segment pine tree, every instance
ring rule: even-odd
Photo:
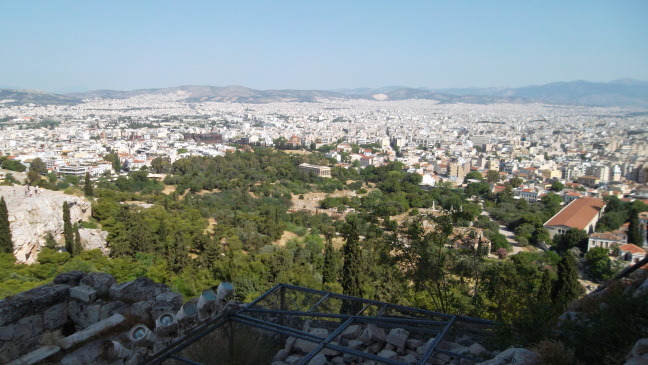
[[[356,297],[360,297],[363,295],[360,280],[361,271],[362,255],[359,243],[359,236],[356,220],[348,220],[341,229],[342,233],[345,239],[345,244],[343,248],[343,254],[344,262],[342,270],[342,278],[341,283],[343,290],[343,294]],[[362,302],[356,302],[344,301],[340,312],[347,314],[356,314],[362,307]]]
[[[578,270],[576,264],[576,258],[571,253],[567,252],[558,264],[558,279],[554,284],[552,292],[552,299],[555,304],[562,308],[564,308],[571,302],[579,297],[582,293],[582,288],[578,280]]]
[[[65,247],[67,252],[73,255],[74,249],[74,235],[73,228],[71,222],[69,203],[66,200],[63,204],[63,223],[64,227],[63,232],[65,239]]]
[[[324,256],[324,260],[322,274],[322,284],[332,283],[336,281],[336,273],[337,269],[335,259],[335,255],[333,246],[332,241],[332,235],[329,234],[325,234],[326,238],[326,242]]]
[[[78,224],[75,224],[73,228],[74,234],[74,240],[72,248],[71,257],[77,256],[77,255],[81,253],[82,249],[81,241],[80,237],[79,228]]]
[[[11,231],[9,222],[8,217],[8,211],[6,203],[4,197],[0,197],[0,253],[13,253],[13,245]]]
[[[84,187],[84,192],[87,197],[92,197],[93,195],[93,186],[91,181],[89,172],[86,172],[85,176]]]

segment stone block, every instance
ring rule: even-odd
[[[39,347],[42,335],[39,335],[29,338],[23,341],[12,341],[0,342],[0,363],[4,364],[14,360],[26,354],[35,350]]]
[[[47,358],[59,352],[61,347],[55,346],[42,346],[36,350],[29,353],[7,364],[10,365],[32,365],[37,364],[41,362]]]
[[[96,290],[88,286],[81,285],[70,288],[70,297],[84,303],[90,303],[95,301],[97,292]]]
[[[468,347],[468,353],[476,357],[480,357],[479,356],[487,351],[481,344],[477,343],[474,343]]]
[[[43,313],[43,326],[46,331],[51,331],[58,328],[62,327],[66,323],[68,319],[68,302],[61,302],[47,309]]]
[[[445,362],[449,362],[452,358],[452,357],[446,354],[441,353],[437,353],[434,357],[434,358],[442,360]]]
[[[14,331],[15,324],[11,324],[0,327],[0,341],[12,341],[14,337],[15,329]]]
[[[293,351],[296,351],[305,354],[309,353],[309,352],[317,346],[317,342],[312,342],[301,339],[297,339],[293,347]]]
[[[90,364],[102,365],[107,364],[106,360],[100,358],[102,354],[103,349],[102,345],[104,341],[102,340],[96,340],[84,345],[72,352],[64,356],[60,361],[60,365],[67,365]]]
[[[289,353],[291,353],[294,345],[297,339],[294,337],[288,337],[284,348]]]
[[[327,359],[325,355],[321,353],[320,353],[316,355],[307,363],[310,365],[326,365],[327,363]]]
[[[290,365],[294,365],[298,363],[303,357],[304,356],[292,354],[294,355],[290,355],[287,359],[286,357],[285,363],[289,364]]]
[[[409,364],[416,364],[418,360],[417,357],[412,354],[410,354],[403,356],[401,359],[401,361],[406,363]]]
[[[100,320],[103,320],[113,315],[118,313],[123,315],[126,311],[126,306],[123,302],[119,301],[115,301],[113,302],[109,302],[101,305],[100,316]]]
[[[350,340],[347,347],[354,350],[358,350],[362,348],[364,346],[364,342],[360,340]]]
[[[383,350],[379,352],[378,351],[377,356],[388,359],[393,359],[397,358],[397,353],[393,351],[389,350]]]
[[[15,322],[24,317],[36,313],[41,313],[53,305],[67,300],[68,297],[69,285],[45,285],[18,294],[11,298],[0,301],[0,326]]]
[[[339,355],[339,351],[333,349],[327,348],[323,348],[320,353],[328,357],[331,357]],[[339,346],[339,343],[333,341],[329,344],[336,346]]]
[[[166,312],[170,312],[175,313],[180,309],[183,304],[183,298],[181,294],[169,291],[162,293],[155,297],[155,299],[152,304],[151,315],[153,319],[157,319],[160,315]]]
[[[284,360],[288,357],[289,353],[286,349],[280,349],[275,355],[272,360],[272,362],[282,361]]]
[[[74,271],[59,274],[52,280],[56,284],[65,284],[71,286],[77,286],[85,274],[85,273],[81,271],[76,270]]]
[[[119,284],[114,284],[109,288],[109,293],[111,300],[119,300],[127,303],[131,303],[151,300],[163,292],[170,291],[164,284],[157,284],[150,279],[143,277],[136,279],[136,280]]]
[[[362,332],[362,326],[360,325],[350,325],[342,332],[341,336],[342,338],[351,339],[355,339],[359,337]]]
[[[86,328],[100,321],[101,305],[99,304],[94,304],[90,305],[82,303],[78,303],[74,301],[70,301],[68,304],[68,314],[69,318],[73,321],[76,326],[81,329]]]
[[[422,345],[422,341],[417,339],[408,339],[406,342],[406,348],[409,349],[414,350],[420,346]]]
[[[382,350],[383,348],[382,343],[378,342],[374,342],[366,348],[366,352],[374,354],[376,354]]]
[[[151,315],[152,303],[148,301],[135,302],[131,307],[131,314],[135,317],[141,322],[148,323],[153,320]]]
[[[311,328],[308,332],[311,334],[324,339],[324,338],[328,337],[329,333],[329,332],[327,329],[323,328]]]
[[[367,330],[367,334],[370,340],[375,341],[381,342],[385,342],[386,336],[384,329],[380,327],[379,327],[372,324],[368,324],[366,330]]]
[[[27,317],[26,317],[18,321],[14,327],[14,332],[13,339],[16,341],[23,341],[30,338],[37,336],[43,332],[43,317],[39,314]]]
[[[337,356],[333,358],[330,361],[332,364],[339,365],[345,364],[344,358],[341,356]]]
[[[112,276],[106,273],[96,272],[92,272],[84,275],[78,284],[87,286],[95,289],[99,298],[107,298],[109,294],[109,290],[112,285],[116,283],[116,279]]]
[[[396,346],[397,347],[404,347],[409,337],[409,332],[403,329],[399,328],[392,328],[386,338],[386,341]]]

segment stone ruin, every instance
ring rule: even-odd
[[[230,291],[222,295],[220,289],[224,282],[219,287],[219,294],[206,290],[201,297],[193,299],[183,305],[183,298],[181,294],[173,292],[166,286],[145,278],[118,284],[112,275],[97,272],[85,273],[76,271],[58,275],[52,283],[0,300],[0,363],[16,365],[44,363],[77,364],[137,364],[146,357],[166,347],[170,342],[188,332],[225,307],[220,305]]]

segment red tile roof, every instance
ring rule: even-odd
[[[596,217],[604,206],[604,202],[596,198],[584,197],[573,201],[548,221],[545,224],[545,226],[564,226],[579,229],[585,229],[590,222]]]
[[[619,249],[623,251],[629,252],[632,254],[644,254],[646,253],[645,250],[633,244],[626,244],[619,247]]]

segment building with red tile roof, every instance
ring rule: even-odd
[[[605,205],[603,201],[599,199],[586,197],[575,200],[565,207],[544,224],[552,239],[556,234],[562,234],[572,229],[580,229],[590,233],[595,231],[596,224],[602,215]]]

